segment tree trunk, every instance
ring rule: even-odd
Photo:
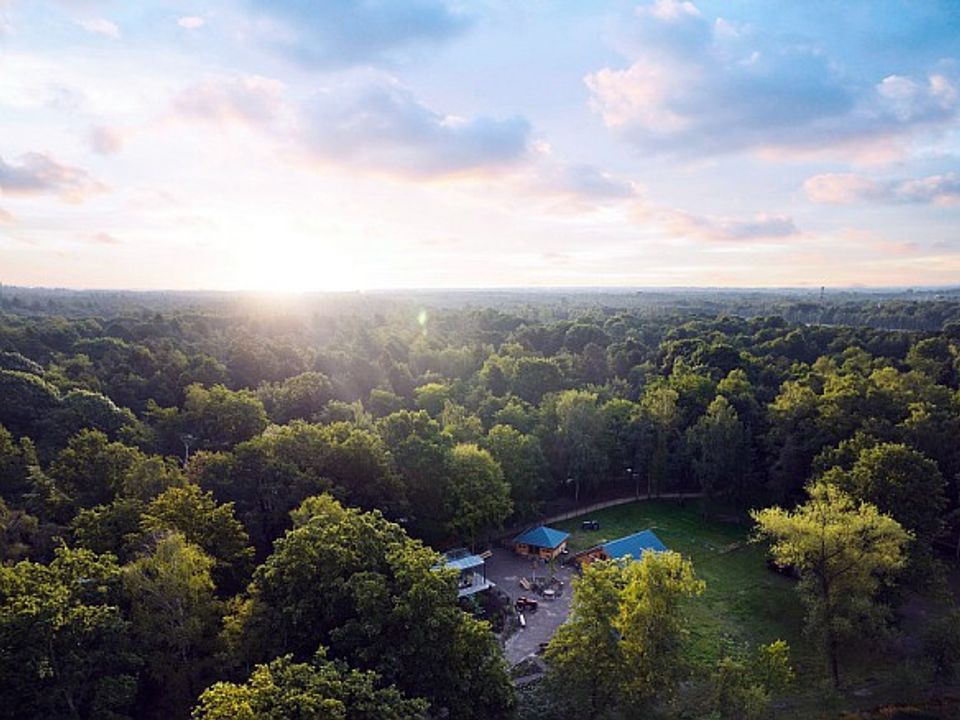
[[[831,668],[832,677],[835,689],[839,689],[840,685],[839,667],[838,660],[838,650],[836,640],[832,637],[829,642],[829,649]]]

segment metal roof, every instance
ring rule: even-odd
[[[648,529],[601,545],[609,558],[618,559],[629,555],[638,561],[646,550],[662,552],[668,549],[652,531]]]
[[[514,542],[542,548],[554,549],[558,547],[569,537],[569,533],[544,526],[540,526],[529,530],[517,537]]]
[[[467,570],[484,565],[484,559],[478,555],[469,554],[471,555],[459,556],[453,558],[447,557],[444,563],[444,567],[453,568],[462,571]]]

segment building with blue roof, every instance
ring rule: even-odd
[[[569,533],[545,526],[539,526],[528,530],[514,539],[514,550],[521,555],[538,557],[550,561],[566,550]]]
[[[458,585],[458,594],[459,598],[485,591],[496,585],[486,577],[485,556],[473,554],[462,547],[445,552],[443,563],[437,566],[453,569],[459,572]]]
[[[635,560],[640,560],[645,552],[663,552],[668,549],[652,530],[648,529],[616,540],[603,543],[580,553],[575,557],[576,561],[583,565],[597,560],[622,559],[628,556]]]

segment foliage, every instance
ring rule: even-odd
[[[297,661],[309,659],[321,644],[329,648],[332,656],[360,669],[373,671],[411,697],[425,697],[434,709],[446,708],[452,718],[504,717],[512,704],[512,693],[497,643],[485,624],[475,621],[456,607],[456,583],[451,573],[434,570],[440,556],[408,537],[400,527],[387,521],[378,513],[364,513],[344,508],[328,496],[310,499],[297,514],[297,527],[276,543],[276,550],[257,571],[250,590],[251,599],[234,621],[241,628],[240,653],[245,660],[255,662],[290,653]]]
[[[252,569],[254,552],[245,529],[235,516],[232,504],[217,504],[210,492],[204,493],[197,485],[189,484],[182,487],[170,487],[144,507],[140,527],[149,535],[157,536],[168,530],[173,530],[182,534],[186,541],[201,548],[213,561],[212,575],[217,589],[224,594],[234,594],[247,584]]]
[[[328,661],[322,648],[309,663],[297,663],[288,655],[255,667],[248,681],[243,684],[219,682],[204,691],[192,716],[194,720],[298,720],[302,718],[321,718],[333,720],[420,720],[426,717],[427,703],[418,699],[407,699],[392,686],[380,688],[377,674],[349,669],[342,664]]]
[[[512,511],[509,486],[505,481],[500,467],[487,450],[468,444],[459,444],[451,450],[450,469],[453,480],[450,485],[451,520],[448,528],[462,539],[474,545],[479,534],[500,526]]]
[[[558,700],[569,715],[582,714],[592,718],[607,716],[621,707],[642,708],[669,698],[683,674],[682,651],[686,634],[682,599],[702,593],[704,584],[695,577],[691,563],[675,552],[646,553],[638,562],[601,561],[590,564],[574,586],[573,606],[569,620],[559,629],[547,648],[548,679]]]
[[[776,507],[752,513],[759,537],[771,540],[771,553],[778,564],[796,568],[801,578],[798,589],[807,607],[807,631],[820,640],[836,687],[840,682],[839,660],[842,646],[861,637],[874,635],[885,622],[887,609],[876,598],[881,585],[889,582],[905,563],[904,551],[912,535],[870,503],[856,501],[835,486],[822,482],[809,486],[809,501],[791,512]]]
[[[189,544],[180,533],[170,533],[158,540],[153,550],[122,569],[123,592],[132,624],[132,635],[144,660],[146,685],[141,691],[141,704],[147,716],[160,718],[183,716],[204,684],[215,652],[221,609],[214,595],[214,584],[210,574],[214,562],[199,547]]]
[[[126,717],[136,694],[139,661],[132,642],[129,622],[122,616],[118,603],[120,570],[110,555],[97,556],[89,551],[59,548],[54,560],[47,565],[24,561],[11,566],[0,566],[0,695],[0,718],[119,718]]]

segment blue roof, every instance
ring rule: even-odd
[[[515,538],[514,542],[542,548],[554,549],[561,545],[569,537],[569,533],[544,526],[540,526],[527,531]]]
[[[639,560],[644,552],[650,550],[660,552],[666,551],[668,549],[653,532],[648,529],[604,544],[602,547],[609,558],[616,559],[629,555],[635,560]]]

